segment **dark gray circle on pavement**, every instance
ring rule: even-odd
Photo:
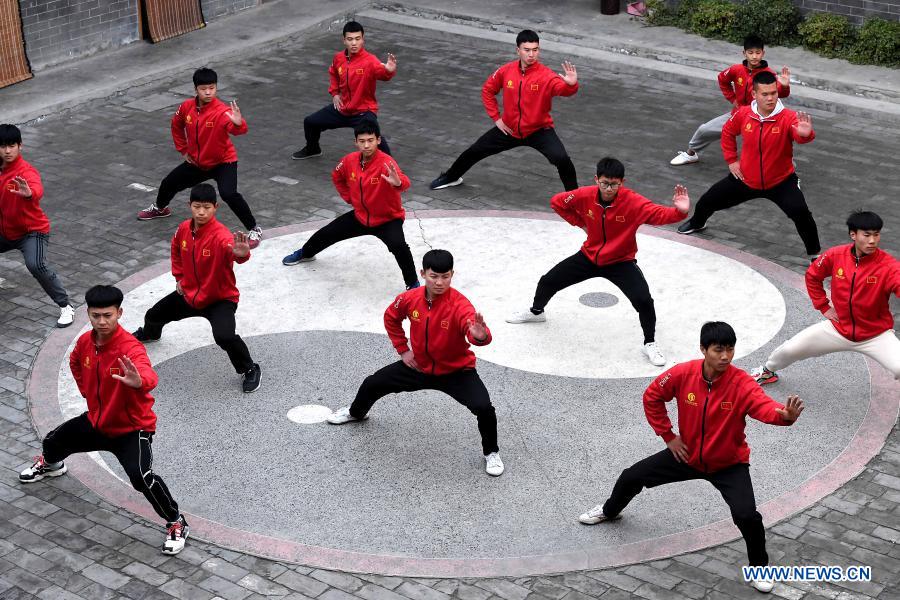
[[[310,545],[355,552],[421,558],[497,558],[554,554],[657,538],[729,518],[726,505],[711,485],[699,480],[646,490],[629,505],[616,527],[585,527],[574,521],[579,513],[604,500],[622,469],[665,447],[646,422],[640,397],[650,378],[603,380],[549,376],[503,367],[481,360],[478,368],[497,409],[501,452],[508,471],[497,479],[485,475],[475,419],[466,409],[436,391],[385,397],[374,408],[368,421],[340,426],[293,424],[285,414],[299,404],[320,404],[335,408],[349,404],[363,378],[398,358],[385,335],[336,331],[303,331],[246,338],[255,359],[263,366],[262,388],[254,394],[244,395],[223,351],[214,345],[193,350],[157,365],[161,383],[156,392],[159,422],[154,444],[154,469],[163,477],[184,510],[228,526]],[[846,447],[867,412],[870,376],[860,355],[841,352],[785,368],[780,381],[765,390],[782,403],[789,393],[799,393],[809,406],[796,427],[773,427],[748,419],[747,436],[752,449],[751,472],[758,504],[789,492],[832,461]],[[820,319],[801,292],[776,284],[786,299],[788,320],[777,338],[736,364],[743,369],[760,364],[778,343]],[[113,458],[106,461],[122,476]],[[620,340],[597,340],[601,343],[625,343]]]
[[[606,308],[616,305],[620,300],[613,294],[602,292],[591,292],[582,295],[578,299],[580,303],[586,306],[600,308]]]

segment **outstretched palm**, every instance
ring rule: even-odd
[[[142,383],[142,379],[136,367],[130,358],[126,356],[123,356],[117,360],[121,374],[112,374],[112,377],[117,380],[128,386],[136,389],[141,387]]]
[[[674,206],[681,212],[687,214],[690,210],[690,200],[687,189],[683,184],[676,184],[672,201]]]

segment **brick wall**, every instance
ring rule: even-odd
[[[799,7],[804,14],[811,12],[829,12],[846,16],[854,23],[861,24],[866,18],[875,16],[894,21],[900,20],[900,0],[793,0],[795,5]]]
[[[73,59],[87,56],[103,50],[119,47],[139,40],[138,19],[138,0],[19,0],[23,23],[27,54],[34,71]],[[259,0],[200,0],[204,17],[207,22],[257,5]]]

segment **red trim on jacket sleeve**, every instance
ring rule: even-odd
[[[77,343],[70,354],[69,361],[70,370],[82,397],[86,397],[86,393],[82,379],[82,367],[81,344]]]
[[[141,377],[142,383],[140,389],[142,392],[147,393],[154,389],[158,384],[159,379],[157,374],[153,369],[144,346],[138,342],[136,345],[132,346],[126,354],[136,367]]]
[[[688,213],[684,213],[673,206],[664,206],[653,202],[636,193],[639,199],[645,200],[641,207],[641,216],[644,223],[652,225],[665,225],[675,223],[684,219]]]
[[[805,144],[811,142],[815,139],[815,129],[811,130],[810,135],[806,137],[802,137],[797,133],[796,126],[800,123],[796,113],[794,113],[789,126],[791,139],[798,144]]]
[[[181,114],[181,111],[184,105],[182,105],[173,116],[171,122],[171,132],[175,148],[180,154],[185,154],[188,149],[187,137],[185,131],[185,123],[184,118]]]
[[[723,126],[721,137],[721,144],[724,158],[727,164],[731,164],[738,161],[737,142],[737,137],[740,132],[740,125],[741,119],[737,119],[741,112],[739,111],[734,113],[728,121]]]
[[[409,189],[411,185],[411,183],[408,177],[402,170],[397,162],[389,159],[389,162],[393,162],[393,164],[396,169],[401,180],[401,186],[394,188],[401,192],[403,192]]]
[[[32,193],[31,197],[22,197],[22,201],[39,203],[45,193],[39,173],[35,168],[29,165],[29,167],[23,170],[20,176],[25,179]]]
[[[733,88],[730,74],[732,67],[729,67],[719,73],[717,78],[719,87],[723,95],[728,102],[733,104],[736,100],[736,94]]]
[[[226,115],[227,122],[226,127],[227,132],[234,136],[243,135],[248,132],[248,124],[246,120],[242,118],[241,125],[234,125],[230,118]]]
[[[345,178],[345,172],[344,165],[348,157],[344,157],[333,170],[331,174],[332,181],[335,188],[343,200],[349,204],[352,204],[350,190]]]
[[[496,96],[499,92],[502,86],[502,77],[500,74],[502,67],[496,70],[492,75],[487,78],[482,88],[482,102],[487,113],[494,123],[501,118],[498,102]]]
[[[183,270],[180,249],[178,243],[178,234],[181,230],[181,227],[179,227],[172,239],[171,246],[171,253],[172,275],[178,283],[183,277]]]
[[[643,396],[643,402],[645,415],[649,423],[658,436],[662,437],[667,442],[676,437],[672,430],[672,424],[666,409],[666,403],[674,398],[677,387],[676,381],[681,377],[675,370],[679,364],[658,376],[647,388]]]
[[[329,67],[328,71],[329,75],[329,86],[328,90],[329,94],[332,98],[340,93],[339,90],[339,80],[336,71],[333,58],[332,64]]]
[[[469,320],[474,321],[476,313],[474,306],[468,300],[459,312],[459,319],[458,326],[462,334],[469,343],[476,346],[485,346],[491,343],[492,337],[489,327],[485,324],[486,338],[481,341],[476,340],[473,336],[469,334]]]
[[[382,64],[379,59],[372,54],[373,59],[374,75],[377,80],[384,81],[388,81],[392,79],[396,74],[396,69],[392,72],[387,70],[383,62]]]
[[[808,268],[805,277],[806,288],[813,305],[819,311],[824,314],[831,306],[823,284],[824,280],[832,275],[833,261],[832,249],[824,253],[812,263]]]
[[[776,409],[783,409],[784,405],[776,401],[767,395],[757,383],[748,376],[742,378],[740,394],[747,394],[748,400],[747,414],[752,418],[767,424],[782,426],[791,426],[794,422],[787,422],[780,414],[776,412]]]
[[[578,200],[575,191],[567,191],[554,195],[551,199],[551,208],[562,218],[572,225],[581,228],[587,227],[582,215],[577,212]]]
[[[579,84],[578,80],[573,86],[566,83],[563,77],[551,70],[552,74],[549,80],[551,96],[555,96],[568,97],[576,94],[579,88]]]
[[[400,294],[388,307],[385,311],[384,316],[384,322],[385,328],[390,339],[397,352],[401,355],[410,350],[409,342],[403,329],[402,323],[406,316],[405,309],[404,294]]]

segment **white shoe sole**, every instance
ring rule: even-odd
[[[430,189],[434,191],[457,186],[463,184],[463,178],[460,178],[455,181],[431,188]]]
[[[42,480],[46,478],[54,478],[63,475],[67,472],[67,466],[63,465],[61,469],[51,472],[46,473],[27,480],[19,479],[20,483],[27,484],[37,482]]]
[[[293,266],[302,263],[311,262],[316,260],[316,256],[314,256],[310,258],[302,258],[296,261],[290,262],[286,262],[282,261],[283,266]]]
[[[163,548],[161,549],[161,553],[167,555],[173,556],[179,554],[184,548],[187,540],[189,536],[189,531],[186,531],[182,538],[182,542],[179,546],[175,547],[169,548],[164,544]]]
[[[697,156],[693,159],[683,159],[680,155],[679,157],[674,158],[670,161],[670,165],[675,166],[682,166],[699,162],[699,157]]]
[[[546,322],[547,318],[543,314],[539,315],[535,315],[535,318],[526,318],[512,317],[505,319],[505,322],[512,324],[535,323],[539,323]]]

